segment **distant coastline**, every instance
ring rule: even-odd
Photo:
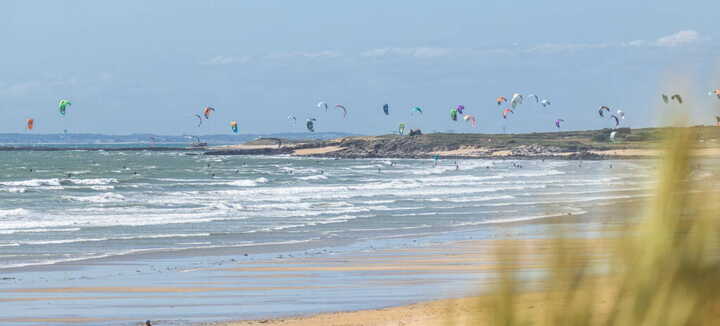
[[[665,132],[671,132],[673,128],[654,128],[634,129],[624,128],[616,130],[609,129],[542,133],[510,134],[453,134],[439,133],[414,136],[387,135],[379,136],[356,136],[320,141],[298,142],[291,144],[278,144],[274,142],[256,141],[240,145],[215,147],[205,153],[207,155],[285,155],[345,159],[368,158],[415,159],[540,159],[573,160],[634,159],[656,158],[662,153],[657,147]],[[699,137],[696,141],[696,154],[705,157],[720,157],[720,127],[697,126]],[[615,136],[612,140],[611,133]]]
[[[203,155],[277,155],[345,159],[371,158],[409,159],[521,159],[579,160],[638,159],[657,158],[660,154],[657,145],[663,134],[672,128],[652,128],[634,129],[624,128],[619,131],[610,129],[541,133],[511,134],[461,134],[439,133],[411,136],[390,135],[372,136],[346,136],[328,139],[323,138],[336,134],[330,132],[316,139],[302,139],[306,134],[294,135],[290,138],[254,136],[245,137],[251,140],[242,144],[232,145],[219,145],[203,147],[192,146],[188,143],[97,143],[77,145],[61,144],[10,144],[0,145],[0,151],[63,151],[76,150],[99,151],[180,151]],[[696,154],[705,157],[720,157],[720,127],[697,126],[699,137],[696,141]],[[615,139],[610,140],[610,133],[617,132]]]

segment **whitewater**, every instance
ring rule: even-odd
[[[412,241],[423,237],[458,231],[479,230],[501,223],[521,223],[567,215],[580,216],[593,207],[621,200],[642,199],[651,185],[648,181],[648,169],[640,162],[626,161],[621,162],[440,160],[436,166],[432,160],[372,159],[351,160],[287,157],[208,156],[182,152],[115,152],[107,151],[27,152],[5,152],[0,159],[0,269],[59,264],[102,258],[125,257],[132,254],[218,248],[263,247],[283,253],[288,244],[322,248],[378,239],[398,238]]]

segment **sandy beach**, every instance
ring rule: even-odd
[[[496,284],[496,273],[508,267],[496,262],[511,259],[498,252],[498,248],[505,250],[514,248],[523,254],[511,268],[528,277],[526,303],[530,306],[539,308],[542,304],[542,297],[536,293],[538,285],[533,279],[536,272],[545,269],[553,239],[535,239],[471,240],[405,249],[383,250],[364,254],[340,255],[332,257],[278,259],[260,260],[238,266],[180,270],[178,275],[166,277],[165,286],[100,286],[44,287],[1,289],[4,304],[33,302],[45,305],[91,302],[107,307],[132,302],[171,300],[182,306],[181,301],[197,296],[249,296],[261,293],[304,293],[322,300],[322,292],[353,291],[373,295],[401,296],[405,293],[437,291],[440,297],[461,295],[459,299],[445,299],[413,304],[412,294],[407,300],[408,305],[371,310],[324,313],[307,316],[301,313],[275,319],[260,318],[246,321],[205,323],[197,319],[187,324],[210,325],[247,325],[260,324],[283,325],[437,325],[449,317],[464,318],[464,313],[490,299],[473,295],[488,290]],[[39,316],[0,318],[0,322],[22,324],[45,323],[71,323],[91,325],[104,322],[133,321],[131,316],[109,316],[105,318],[74,316]],[[574,250],[580,251],[598,262],[602,262],[610,249],[605,238],[576,238],[568,240]],[[157,325],[164,325],[163,319],[155,319]],[[277,286],[256,286],[263,283]],[[268,311],[267,316],[274,315]]]
[[[511,240],[465,241],[446,246],[440,246],[433,248],[406,250],[384,253],[378,258],[366,257],[347,261],[342,266],[323,260],[314,262],[324,265],[311,267],[306,266],[262,268],[231,268],[225,270],[236,271],[269,271],[280,272],[317,271],[402,272],[405,277],[412,278],[406,282],[421,282],[419,276],[435,273],[446,275],[450,273],[468,273],[478,278],[468,284],[474,287],[480,294],[497,285],[495,274],[510,268],[516,272],[540,271],[546,268],[551,254],[550,250],[555,239],[518,239]],[[462,325],[491,325],[490,307],[494,298],[490,295],[477,295],[460,298],[438,300],[381,309],[331,313],[287,318],[269,319],[214,323],[207,325],[231,326],[254,325],[260,324],[293,326],[326,325],[354,325],[358,326],[373,325],[442,325],[452,321]],[[576,238],[565,240],[570,249],[598,263],[602,262],[611,252],[610,240],[606,238]],[[547,293],[541,292],[542,282],[529,279],[524,293],[517,304],[531,314],[541,313],[546,305],[553,304],[547,301]],[[508,263],[498,264],[499,261],[507,262],[516,261],[509,267]],[[612,292],[606,291],[602,295],[609,297]],[[600,285],[602,279],[598,278]]]
[[[382,309],[323,314],[306,317],[264,320],[243,321],[208,324],[215,326],[277,325],[288,326],[312,326],[316,325],[339,326],[365,326],[376,325],[389,326],[394,325],[417,326],[454,325],[472,325],[489,326],[493,325],[491,306],[494,302],[495,298],[489,295],[451,299],[447,299]],[[553,303],[548,301],[546,292],[527,292],[519,295],[516,308],[532,320],[536,320],[542,317],[543,312]],[[606,290],[599,297],[601,304],[598,308],[601,312],[609,309],[612,291]]]

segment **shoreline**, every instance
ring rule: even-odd
[[[338,146],[318,147],[305,147],[301,148],[289,147],[278,148],[272,147],[264,147],[241,149],[230,148],[226,149],[210,150],[203,148],[181,147],[66,147],[19,146],[21,147],[0,147],[0,152],[21,152],[25,151],[48,152],[73,151],[98,151],[117,152],[128,151],[133,152],[142,151],[165,152],[182,152],[195,153],[195,155],[209,155],[213,156],[221,155],[258,156],[283,156],[317,158],[356,159],[432,159],[437,155],[445,160],[473,160],[477,159],[486,160],[570,160],[634,160],[655,159],[659,158],[659,153],[645,154],[639,154],[634,150],[621,150],[578,152],[563,152],[555,154],[529,155],[500,154],[494,155],[479,155],[437,154],[433,153],[398,155],[358,155],[354,154],[348,155],[332,154],[342,148]],[[720,152],[715,152],[701,156],[720,157]],[[629,152],[634,154],[625,154]]]
[[[331,247],[335,253],[348,254],[365,247],[378,247],[374,250],[390,250],[412,238],[414,243],[429,245],[441,243],[452,243],[460,241],[466,237],[477,237],[487,240],[498,237],[494,229],[522,229],[547,226],[555,224],[584,225],[588,223],[605,223],[607,219],[595,220],[598,216],[607,214],[606,208],[590,205],[580,205],[589,211],[574,215],[552,214],[528,219],[520,218],[482,223],[467,227],[450,227],[443,229],[436,229],[431,232],[400,234],[387,238],[348,239],[322,242],[318,240],[294,241],[271,243],[251,243],[239,245],[180,248],[155,248],[131,252],[117,253],[74,260],[6,267],[0,268],[0,273],[11,274],[30,272],[52,272],[74,270],[81,270],[84,266],[122,263],[136,261],[147,261],[182,258],[207,257],[227,257],[248,255],[268,258],[279,255],[289,258],[296,257],[308,252],[317,254]],[[618,204],[624,207],[636,207],[642,203],[643,198],[618,199]],[[225,259],[212,264],[231,262]],[[526,234],[534,234],[539,231],[535,230]]]
[[[136,277],[121,283],[108,280],[70,282],[62,286],[46,285],[0,289],[4,297],[1,301],[9,308],[19,305],[36,305],[43,307],[42,313],[32,317],[9,314],[0,319],[2,323],[22,325],[34,322],[50,324],[74,323],[92,325],[124,325],[150,319],[157,324],[235,326],[259,324],[298,326],[313,325],[379,325],[380,321],[418,325],[415,321],[439,321],[447,318],[448,302],[457,310],[465,311],[475,299],[488,297],[484,293],[496,284],[496,273],[506,268],[500,261],[510,261],[497,252],[496,248],[520,247],[525,250],[512,268],[528,279],[528,293],[533,293],[540,285],[536,279],[539,272],[547,268],[548,249],[554,238],[527,239],[510,237],[506,239],[466,240],[415,247],[381,250],[370,253],[359,252],[335,256],[261,260],[239,266],[218,266],[176,271],[176,276],[166,275],[151,283],[139,283]],[[600,257],[610,246],[605,237],[575,237],[568,240],[574,248]],[[278,297],[271,302],[281,303],[286,298],[295,298],[277,308],[247,301],[259,295]],[[62,306],[97,307],[97,311],[90,313],[49,307],[56,304]],[[343,301],[360,295],[373,298],[371,303],[351,304]],[[113,306],[130,304],[130,310],[118,313]],[[171,305],[169,310],[158,313],[159,306]],[[183,313],[178,316],[174,306],[183,307]],[[229,305],[230,310],[216,310]],[[233,316],[238,314],[247,316],[241,319]],[[299,302],[307,301],[304,309]],[[338,298],[341,292],[347,299]]]
[[[419,302],[403,305],[374,309],[325,313],[307,316],[299,316],[283,318],[250,320],[225,322],[201,323],[197,326],[245,326],[254,325],[297,326],[349,326],[401,325],[416,326],[452,325],[467,325],[494,326],[491,306],[495,302],[492,294],[479,295]],[[521,292],[517,297],[515,305],[525,314],[534,320],[539,320],[544,312],[552,304],[547,301],[548,293],[540,291]],[[602,289],[599,298],[601,302],[597,310],[608,311],[614,290]],[[602,285],[602,281],[596,281],[597,284]]]
[[[306,244],[293,243],[281,248],[229,248],[214,245],[225,243],[222,232],[207,242],[192,240],[148,241],[144,249],[171,248],[169,252],[131,254],[127,256],[103,258],[2,272],[4,276],[18,279],[0,280],[0,292],[9,311],[0,324],[26,325],[30,315],[52,326],[67,320],[95,320],[92,325],[126,325],[148,319],[163,324],[190,325],[218,320],[277,318],[313,315],[338,311],[357,311],[472,295],[478,290],[493,285],[493,276],[503,261],[492,255],[493,244],[523,243],[541,249],[554,235],[552,225],[568,226],[568,235],[583,238],[604,237],[608,223],[622,218],[611,214],[619,205],[635,206],[644,200],[639,188],[608,189],[599,185],[600,194],[565,201],[564,188],[539,191],[536,199],[522,189],[545,189],[546,180],[555,181],[558,174],[568,173],[569,184],[581,183],[604,184],[576,179],[581,170],[567,163],[527,164],[532,171],[515,173],[508,162],[493,173],[483,162],[465,163],[472,173],[454,172],[450,166],[433,171],[417,171],[411,168],[420,162],[400,162],[395,168],[415,184],[420,180],[430,184],[456,184],[453,180],[477,177],[480,184],[490,184],[483,189],[492,192],[517,189],[518,207],[507,207],[515,197],[502,196],[499,203],[490,193],[458,198],[461,204],[443,203],[456,195],[427,195],[428,204],[416,209],[404,201],[418,199],[413,193],[392,201],[393,206],[381,200],[384,194],[398,192],[392,189],[352,202],[353,206],[367,203],[379,211],[401,211],[381,214],[383,223],[361,220],[354,225],[337,227],[333,222],[312,234],[284,232],[275,237],[234,234],[230,240],[238,244],[270,239],[324,239]],[[521,272],[530,279],[543,271],[542,254],[522,259]],[[389,173],[376,177],[373,167],[364,162],[349,162],[350,166],[368,175],[377,184],[397,178]],[[336,172],[346,168],[345,162],[327,162]],[[200,246],[212,242],[213,248],[183,250],[184,245]],[[516,185],[532,181],[535,174],[542,185]],[[187,163],[204,167],[206,162],[190,158]],[[436,207],[449,209],[444,215],[431,212]],[[242,194],[267,191],[260,186],[255,190],[236,192]],[[496,175],[514,176],[506,181],[496,180]],[[317,161],[301,162],[315,170]],[[282,172],[277,180],[293,179]],[[323,184],[323,179],[300,184]],[[422,224],[427,219],[446,222]],[[245,159],[227,159],[234,165]],[[622,163],[632,170],[638,164]],[[166,232],[187,234],[185,229]],[[606,164],[588,163],[590,168]],[[459,183],[456,191],[468,185]],[[539,208],[518,209],[526,205]],[[312,169],[306,176],[319,173]],[[363,181],[369,178],[358,172]]]
[[[549,267],[551,254],[548,249],[556,238],[537,239],[473,240],[454,243],[454,253],[447,256],[403,261],[405,257],[400,257],[401,263],[413,268],[413,264],[428,264],[414,273],[405,274],[408,278],[421,272],[442,274],[453,273],[467,273],[478,279],[466,281],[466,285],[474,289],[460,296],[452,296],[448,298],[412,301],[404,304],[393,304],[377,308],[326,312],[311,314],[299,314],[268,318],[211,322],[194,324],[204,326],[241,326],[262,324],[287,326],[336,325],[372,326],[377,325],[442,325],[452,320],[461,324],[492,325],[491,307],[494,297],[491,290],[498,285],[498,272],[511,270],[524,276],[524,288],[520,289],[520,299],[518,305],[527,307],[528,312],[539,314],[548,304],[543,281],[537,277],[537,273]],[[612,245],[612,237],[592,237],[588,238],[566,238],[566,245],[595,258],[594,264],[602,264],[607,254],[614,249]],[[601,285],[606,276],[595,276],[596,283]],[[286,267],[288,271],[299,272],[296,268]],[[351,266],[348,270],[355,268],[368,268],[365,266]],[[606,289],[602,296],[609,296],[610,291]],[[388,266],[377,266],[382,270]],[[511,256],[517,252],[520,256]]]
[[[411,237],[404,241],[405,245],[382,249],[355,245],[350,250],[302,256],[250,255],[250,260],[218,262],[193,260],[194,264],[178,265],[156,258],[98,261],[75,265],[79,273],[71,280],[25,282],[0,289],[5,297],[2,301],[11,308],[17,305],[43,307],[43,312],[30,319],[17,315],[7,315],[0,322],[21,325],[36,321],[52,324],[61,324],[69,320],[88,325],[123,325],[148,319],[156,321],[158,325],[169,323],[180,325],[250,325],[257,323],[276,325],[347,325],[348,317],[371,322],[351,325],[377,325],[380,321],[406,314],[416,315],[420,306],[437,312],[447,302],[459,302],[459,308],[465,307],[467,302],[495,284],[494,274],[498,272],[503,258],[496,255],[496,248],[518,247],[528,249],[515,268],[531,280],[545,268],[546,249],[556,236],[545,229],[557,224],[569,226],[570,239],[581,250],[596,252],[607,249],[607,237],[612,236],[614,220],[602,210],[589,215],[567,216],[489,226],[483,230],[489,236],[476,238],[472,233],[454,235],[453,239],[413,242]],[[101,266],[113,266],[120,272],[116,277],[97,272]],[[172,308],[187,301],[180,315]],[[32,269],[34,274],[48,275],[46,271]],[[126,306],[122,311],[102,307]],[[49,308],[54,304],[66,305],[64,309]],[[85,310],[88,305],[99,309],[90,313]],[[448,316],[429,313],[434,318],[444,318]],[[286,303],[282,298],[296,298]],[[159,274],[167,265],[170,269]],[[59,269],[58,274],[68,273]]]
[[[340,159],[432,159],[436,158],[458,160],[484,159],[491,160],[615,160],[657,159],[663,155],[658,143],[674,128],[643,128],[637,129],[621,128],[594,130],[515,134],[436,133],[411,136],[390,135],[368,136],[351,136],[326,140],[296,140],[273,138],[259,139],[241,144],[195,147],[175,144],[167,147],[154,145],[128,146],[116,147],[112,144],[78,146],[6,145],[0,146],[0,151],[176,151],[202,155],[283,156]],[[704,158],[720,158],[720,128],[705,126],[692,127],[700,134],[694,144],[694,155]],[[618,135],[610,140],[610,133]]]

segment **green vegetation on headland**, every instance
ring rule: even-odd
[[[463,134],[441,133],[410,136],[389,135],[375,136],[353,136],[329,140],[287,143],[277,146],[275,142],[253,142],[242,145],[215,149],[206,153],[212,155],[227,155],[282,154],[304,156],[348,158],[430,158],[438,156],[445,158],[515,158],[556,159],[598,159],[655,157],[662,133],[670,131],[675,128],[648,128],[638,129],[622,128],[613,130],[609,129],[580,131],[515,134]],[[717,149],[720,136],[720,128],[707,126],[690,127],[696,136],[693,146],[698,149],[710,150]],[[617,132],[613,141],[610,136],[613,131]]]
[[[88,150],[135,151],[141,150],[156,151],[190,151],[212,155],[285,155],[338,158],[446,158],[541,159],[575,159],[588,160],[626,158],[645,158],[658,156],[660,139],[663,133],[672,132],[674,127],[633,129],[629,128],[518,134],[438,133],[409,136],[392,135],[370,136],[342,136],[329,139],[302,139],[299,134],[286,137],[282,135],[245,137],[248,142],[238,145],[214,146],[191,146],[187,137],[178,136],[159,139],[145,135],[133,136],[144,141],[122,143],[116,142],[66,143],[21,145],[10,143],[0,147],[0,151],[32,150],[37,151]],[[700,156],[720,156],[720,127],[706,126],[689,127],[695,136],[692,145]],[[171,139],[177,142],[163,143]],[[611,139],[613,131],[616,135]]]

